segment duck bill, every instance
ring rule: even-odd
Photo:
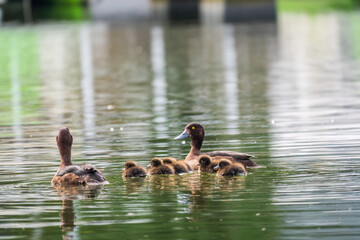
[[[214,167],[214,170],[218,170],[219,169],[219,165],[218,165]]]
[[[188,137],[189,137],[189,135],[186,131],[186,130],[178,136],[173,139],[179,140],[184,139]]]
[[[195,165],[195,166],[199,166],[200,164],[198,161]]]

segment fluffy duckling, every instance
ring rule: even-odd
[[[210,156],[205,155],[201,155],[200,157],[199,155],[198,163],[195,164],[201,167],[198,169],[202,172],[215,173],[217,172],[217,169],[213,169],[218,165],[218,161],[214,161]]]
[[[174,175],[175,173],[174,167],[168,164],[163,164],[162,160],[160,158],[156,158],[156,157],[152,159],[150,164],[150,168],[148,172],[150,175],[154,175],[167,174]]]
[[[246,175],[246,172],[247,174],[245,167],[240,163],[232,163],[228,160],[224,159],[222,160],[220,160],[218,165],[214,168],[217,169],[218,169],[217,175],[222,176],[227,176]]]
[[[185,161],[189,163],[193,168],[196,163],[199,157],[202,154],[200,150],[201,149],[205,133],[204,127],[197,123],[191,123],[186,126],[184,131],[178,136],[174,139],[184,139],[188,137],[192,140],[190,143],[191,147],[190,151],[185,159]],[[249,158],[254,156],[245,153],[241,153],[230,151],[211,151],[213,152],[202,153],[211,157],[220,156],[230,159],[234,162],[238,162],[242,164],[247,167],[257,167],[258,164]]]
[[[147,173],[146,169],[143,167],[139,166],[136,162],[132,161],[128,161],[125,163],[125,167],[122,174],[123,177],[146,177]]]
[[[52,180],[52,184],[56,186],[61,185],[85,185],[90,183],[92,184],[107,183],[102,173],[94,166],[90,164],[76,165],[72,165],[71,156],[71,150],[73,139],[68,128],[64,127],[60,128],[59,132],[56,138],[56,140],[60,155],[60,159],[61,159],[59,168]]]
[[[166,157],[162,159],[162,161],[164,164],[168,164],[174,167],[175,174],[187,173],[190,171],[188,170],[190,166],[186,163],[183,161],[178,161],[174,158],[170,157]]]

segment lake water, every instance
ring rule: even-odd
[[[0,33],[0,239],[156,239],[360,239],[360,127],[360,16],[358,12],[326,12],[313,15],[298,13],[280,13],[276,22],[270,23],[202,25],[168,25],[136,24],[124,25],[104,22],[84,23],[47,23],[30,26],[2,27]],[[125,180],[120,176],[126,160],[135,160],[145,167],[153,156],[184,158],[189,150],[189,140],[184,142],[173,140],[189,122],[199,122],[205,127],[206,135],[203,150],[230,150],[253,154],[262,168],[250,170],[247,177],[219,178],[211,174],[192,174]],[[97,188],[53,188],[50,182],[59,165],[59,157],[55,139],[58,129],[63,126],[69,127],[74,138],[73,163],[92,163],[102,170],[110,184]]]

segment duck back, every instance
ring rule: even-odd
[[[102,173],[94,166],[90,164],[84,164],[82,165],[72,165],[66,166],[58,171],[54,178],[53,177],[52,183],[56,185],[61,184],[70,185],[68,184],[79,185],[83,185],[87,183],[101,183],[106,181]]]
[[[211,151],[213,152],[203,153],[206,155],[213,157],[220,157],[228,159],[232,161],[233,162],[241,163],[242,164],[246,167],[257,167],[258,165],[256,162],[250,159],[250,158],[255,156],[244,153],[240,153],[232,151]]]

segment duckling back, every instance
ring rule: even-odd
[[[174,175],[175,173],[175,172],[174,168],[170,165],[160,165],[162,166],[154,167],[150,168],[149,170],[149,174],[152,175],[158,175],[165,174]]]
[[[165,165],[171,165],[174,169],[175,174],[188,173],[189,171],[189,167],[191,168],[190,166],[183,161],[178,161],[174,158],[168,157],[164,158],[162,160]]]
[[[175,174],[175,171],[173,166],[169,164],[163,164],[162,160],[158,158],[153,158],[151,161],[150,167],[149,171],[148,171],[150,175],[155,175],[168,174],[172,175]]]

